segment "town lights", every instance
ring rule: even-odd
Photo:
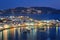
[[[28,27],[24,27],[28,30],[30,30],[30,28]]]
[[[4,24],[3,28],[4,27],[5,28],[9,28],[9,25],[8,24]]]
[[[41,26],[45,23],[38,23],[38,26]]]
[[[37,10],[38,15],[39,14],[43,12],[41,10]]]
[[[33,19],[31,18],[28,19],[31,21],[33,21]]]
[[[0,26],[0,30],[2,30],[4,28]]]

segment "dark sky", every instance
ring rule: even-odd
[[[6,9],[18,7],[29,7],[33,6],[42,7],[50,7],[58,9],[60,9],[60,0],[0,0],[0,9]]]

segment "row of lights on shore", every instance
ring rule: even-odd
[[[49,21],[49,20],[45,20],[45,21],[43,20],[42,21],[40,20],[39,22],[38,20],[35,20],[31,18],[29,19],[30,21],[34,21],[34,22],[26,22],[22,24],[21,23],[18,24],[17,22],[16,24],[12,23],[12,27],[22,26],[23,27],[23,26],[26,27],[26,26],[36,26],[36,27],[39,26],[39,27],[43,25],[46,25],[49,24],[49,25],[52,25],[52,22],[53,24],[56,24],[56,21],[55,20],[51,20]],[[9,26],[8,24],[3,24],[3,27],[1,27],[1,29],[4,27],[4,28],[8,28]],[[25,18],[26,16],[19,16],[19,17],[16,17],[16,18],[20,18],[21,19],[21,18]],[[10,18],[15,18],[14,16],[10,16]],[[57,24],[60,25],[60,23]],[[29,17],[26,17],[29,18]],[[11,25],[10,25],[11,26]]]

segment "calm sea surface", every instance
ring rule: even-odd
[[[41,31],[39,30],[41,29],[36,29],[32,28],[29,32],[29,30],[25,31],[27,30],[22,30],[19,28],[14,28],[1,31],[0,32],[0,40],[60,40],[60,26],[57,30],[54,26],[54,28],[49,28],[48,30],[48,28],[44,31],[45,30]]]

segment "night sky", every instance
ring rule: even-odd
[[[0,9],[6,9],[18,7],[29,7],[33,6],[42,7],[50,7],[58,9],[60,9],[60,0],[0,0]]]

